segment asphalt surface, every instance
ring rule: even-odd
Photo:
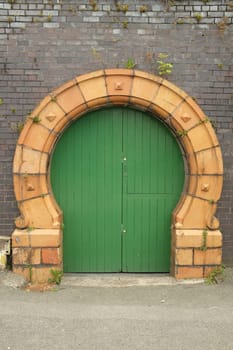
[[[64,285],[55,291],[41,292],[31,292],[6,286],[0,283],[0,350],[39,350],[56,349],[63,350],[79,349],[88,350],[135,349],[150,350],[154,349],[163,350],[220,350],[233,350],[233,274],[231,270],[224,282],[216,285],[197,284],[189,285],[170,285],[117,287],[89,287]]]

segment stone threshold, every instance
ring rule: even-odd
[[[115,287],[122,288],[139,286],[165,286],[188,285],[199,284],[204,283],[204,279],[189,279],[177,280],[173,277],[168,274],[141,274],[131,273],[123,274],[119,273],[113,274],[107,274],[102,273],[98,274],[88,273],[65,273],[62,279],[61,286],[64,287],[70,286],[77,287],[99,287],[108,288]]]

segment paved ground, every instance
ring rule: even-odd
[[[127,349],[138,350],[171,350],[233,350],[233,270],[228,270],[225,281],[217,285],[195,284],[191,285],[181,284],[136,286],[106,287],[95,287],[73,286],[64,283],[61,288],[53,292],[29,292],[0,284],[0,350],[27,350],[50,349],[68,350],[72,349],[95,350]]]

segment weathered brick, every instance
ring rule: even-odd
[[[47,229],[41,229],[37,230],[34,230],[30,232],[30,241],[31,247],[59,247],[61,243],[61,239],[59,230]]]
[[[191,249],[177,249],[176,252],[176,265],[192,265],[193,263],[193,250]]]
[[[29,265],[30,263],[30,257],[31,249],[29,248],[13,248],[13,264],[16,265]]]
[[[42,263],[45,264],[52,264],[56,265],[61,263],[60,250],[59,248],[43,248],[42,251]]]
[[[194,250],[194,265],[220,265],[222,260],[222,254],[221,249],[217,249],[217,248],[215,249],[208,249],[204,251],[197,249]]]
[[[177,267],[175,273],[176,280],[177,279],[181,279],[194,278],[192,279],[199,278],[203,278],[203,267]]]

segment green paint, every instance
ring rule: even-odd
[[[142,112],[126,108],[115,107],[89,113],[78,120],[64,132],[55,149],[51,166],[51,180],[56,199],[64,213],[64,272],[168,272],[170,265],[170,256],[171,214],[180,196],[182,190],[184,178],[184,166],[180,150],[174,138],[166,127],[159,121]]]

